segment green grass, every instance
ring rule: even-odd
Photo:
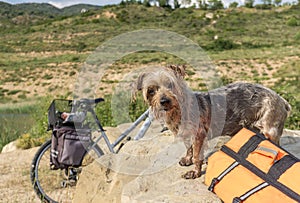
[[[125,6],[112,6],[105,9],[97,10],[86,14],[64,18],[59,17],[55,18],[50,21],[41,21],[37,24],[28,25],[25,27],[22,25],[14,25],[4,28],[0,31],[1,35],[0,46],[4,48],[0,52],[0,69],[15,70],[28,67],[33,68],[41,67],[48,68],[47,64],[52,63],[59,64],[72,61],[79,62],[83,62],[88,55],[88,52],[92,51],[103,42],[112,38],[122,33],[134,30],[147,28],[162,29],[176,32],[185,36],[198,43],[214,59],[237,59],[264,57],[280,57],[299,54],[299,47],[298,38],[299,26],[291,26],[287,25],[288,19],[294,19],[293,16],[297,14],[297,10],[287,8],[281,12],[277,12],[273,10],[267,11],[257,11],[241,8],[215,11],[213,19],[206,18],[205,14],[213,11],[206,11],[189,8],[190,9],[178,9],[174,11],[155,7],[145,7],[141,5],[129,5]],[[158,56],[146,55],[136,58],[134,62],[138,62],[144,64],[154,62],[158,62],[164,57]],[[110,18],[102,17],[95,20],[95,16],[100,15],[106,11],[116,14],[117,18]],[[31,55],[25,54],[17,54],[21,52],[26,53],[33,52],[38,53],[47,52],[44,54]],[[218,36],[218,40],[213,40],[214,36]],[[63,53],[53,55],[56,51]],[[294,49],[297,53],[290,53]],[[129,58],[128,62],[133,62]]]
[[[0,109],[0,151],[2,150],[3,146],[4,146],[10,142],[18,138],[23,134],[29,131],[34,123],[34,120],[32,116],[32,112],[34,111],[34,105],[30,104],[24,104],[26,105],[16,106],[1,106]]]
[[[295,61],[290,61],[287,65],[283,66],[276,74],[275,77],[277,77],[281,79],[274,85],[273,89],[286,99],[290,104],[292,107],[292,112],[286,123],[286,127],[293,129],[300,129],[300,90],[299,92],[300,86],[299,78],[300,76],[300,61],[294,62]]]

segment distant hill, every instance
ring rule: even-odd
[[[27,3],[17,4],[13,5],[8,3],[2,2],[0,2],[0,17],[12,18],[15,17],[22,15],[27,15],[43,17],[54,17],[59,15],[60,16],[70,16],[75,15],[80,13],[82,9],[91,10],[93,10],[101,8],[101,6],[98,6],[86,4],[80,4],[67,7],[60,9],[50,4],[44,3]]]

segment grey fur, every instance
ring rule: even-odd
[[[201,174],[201,166],[203,162],[203,142],[208,138],[224,135],[232,136],[244,127],[259,131],[276,143],[278,143],[283,130],[285,120],[289,114],[291,108],[287,101],[273,91],[267,88],[257,84],[243,83],[235,83],[206,92],[193,92],[189,89],[184,80],[184,73],[185,67],[175,66],[168,66],[170,67],[153,69],[140,75],[137,81],[135,91],[142,90],[144,99],[151,106],[151,111],[156,118],[163,118],[169,129],[177,136],[182,138],[188,150],[186,156],[179,161],[180,165],[185,166],[195,164],[195,170],[190,171],[183,175],[184,178],[198,178]]]

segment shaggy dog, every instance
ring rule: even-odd
[[[201,176],[201,167],[204,159],[202,147],[205,139],[222,135],[226,135],[233,136],[243,127],[254,129],[262,133],[271,140],[278,144],[283,130],[285,120],[290,112],[291,108],[287,101],[271,90],[260,85],[245,83],[235,83],[206,92],[194,92],[189,89],[184,80],[185,70],[185,66],[176,66],[172,65],[164,68],[159,68],[140,74],[136,83],[135,91],[141,90],[145,101],[150,105],[151,113],[157,118],[162,118],[173,134],[182,138],[188,150],[186,156],[181,159],[179,163],[182,166],[187,166],[195,164],[195,169],[184,174],[183,177],[187,179],[193,179]]]

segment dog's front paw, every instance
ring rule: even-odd
[[[182,174],[182,178],[189,179],[193,179],[197,178],[201,176],[201,171],[191,170],[193,171],[189,171],[183,175]]]
[[[179,162],[180,165],[183,166],[189,166],[193,164],[192,159],[190,158],[182,157],[180,161]]]

